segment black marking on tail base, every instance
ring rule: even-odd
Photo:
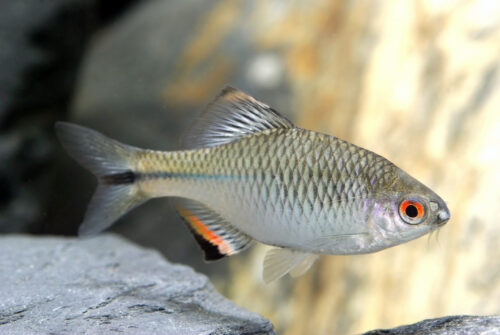
[[[128,170],[128,171],[106,175],[105,175],[101,177],[101,181],[103,184],[110,185],[119,185],[130,184],[134,183],[137,178],[137,174],[130,170]]]

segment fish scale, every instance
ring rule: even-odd
[[[243,139],[239,141],[203,151],[202,158],[199,151],[191,151],[168,153],[179,157],[175,159],[161,158],[158,162],[165,162],[164,166],[156,164],[144,164],[163,171],[183,171],[186,176],[180,180],[178,193],[170,186],[168,178],[163,178],[167,184],[162,188],[176,196],[191,197],[208,204],[217,211],[217,204],[212,204],[212,198],[219,198],[218,193],[226,193],[227,185],[222,187],[215,176],[233,177],[241,180],[233,184],[247,183],[247,186],[230,189],[231,194],[237,195],[229,206],[234,207],[245,206],[241,199],[252,199],[250,207],[258,211],[262,210],[267,216],[263,221],[271,221],[287,225],[293,224],[297,226],[309,225],[311,221],[317,222],[329,214],[333,215],[327,223],[338,220],[337,229],[330,229],[332,235],[337,230],[342,230],[342,224],[346,223],[352,228],[352,220],[357,219],[353,214],[352,208],[371,193],[367,191],[376,192],[375,186],[381,187],[385,184],[370,185],[364,175],[367,171],[367,164],[360,164],[358,177],[354,180],[351,174],[360,155],[367,157],[366,163],[376,160],[377,156],[373,154],[366,154],[362,148],[348,148],[346,143],[336,144],[331,142],[341,141],[328,135],[316,134],[298,128],[294,129],[279,130]],[[204,182],[208,191],[198,197],[193,195],[189,185],[195,187],[196,177],[190,178],[189,175],[197,176],[201,175],[208,176]],[[295,138],[291,146],[302,150],[285,152],[279,156],[275,154],[286,139],[291,137]],[[325,145],[334,148],[332,156],[342,160],[343,164],[327,164],[333,157],[323,155]],[[228,220],[243,221],[243,232],[253,232],[250,226],[255,222],[245,222],[245,218],[229,216]],[[299,215],[299,220],[295,217],[288,217],[281,222],[282,208],[288,208],[291,213]],[[240,161],[239,152],[248,155],[243,167],[231,163]],[[277,181],[284,186],[289,196],[284,197],[276,185]],[[321,198],[321,194],[328,195],[328,192],[318,192],[318,188],[337,191],[326,198]],[[155,161],[155,152],[145,159]],[[205,161],[204,165],[195,164],[201,159]],[[249,153],[241,148],[254,148]],[[320,171],[317,166],[330,167]],[[160,152],[160,156],[169,155]],[[289,181],[283,176],[289,176]]]
[[[106,228],[127,212],[151,198],[162,197],[177,197],[174,204],[203,250],[208,261],[242,252],[254,241],[277,247],[267,253],[264,262],[264,281],[270,282],[289,272],[297,276],[307,271],[319,254],[356,254],[373,252],[405,242],[441,227],[450,217],[449,211],[442,199],[431,190],[386,159],[372,152],[335,137],[299,128],[269,106],[233,88],[226,88],[197,118],[184,138],[184,150],[169,152],[139,149],[122,144],[92,130],[67,123],[57,123],[56,128],[62,144],[74,158],[98,177],[99,185],[92,199],[79,232],[85,235],[95,234]]]

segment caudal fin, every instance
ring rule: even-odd
[[[55,127],[59,140],[70,156],[83,166],[91,171],[98,179],[99,184],[89,204],[84,220],[79,229],[79,235],[87,236],[96,234],[109,227],[120,217],[147,200],[139,191],[135,182],[137,176],[133,164],[137,158],[137,154],[141,149],[126,145],[105,136],[91,129],[65,122],[56,122]]]

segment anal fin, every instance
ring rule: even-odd
[[[205,260],[210,261],[215,260],[241,252],[249,246],[252,241],[252,238],[240,231],[215,212],[199,202],[187,199],[175,199],[174,205],[180,215],[187,223],[196,240],[205,254]]]
[[[267,252],[264,260],[263,279],[265,283],[270,283],[282,277],[288,273],[295,277],[302,275],[307,271],[317,258],[317,255],[302,252],[286,248],[273,248]]]

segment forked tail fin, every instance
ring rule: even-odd
[[[139,191],[136,181],[137,175],[134,169],[134,163],[137,159],[137,154],[141,149],[126,145],[105,136],[96,131],[70,123],[62,122],[56,122],[55,127],[59,140],[70,156],[83,166],[91,171],[98,179],[99,183],[86,212],[84,220],[79,229],[79,235],[87,236],[96,234],[109,227],[119,218],[148,199]]]

